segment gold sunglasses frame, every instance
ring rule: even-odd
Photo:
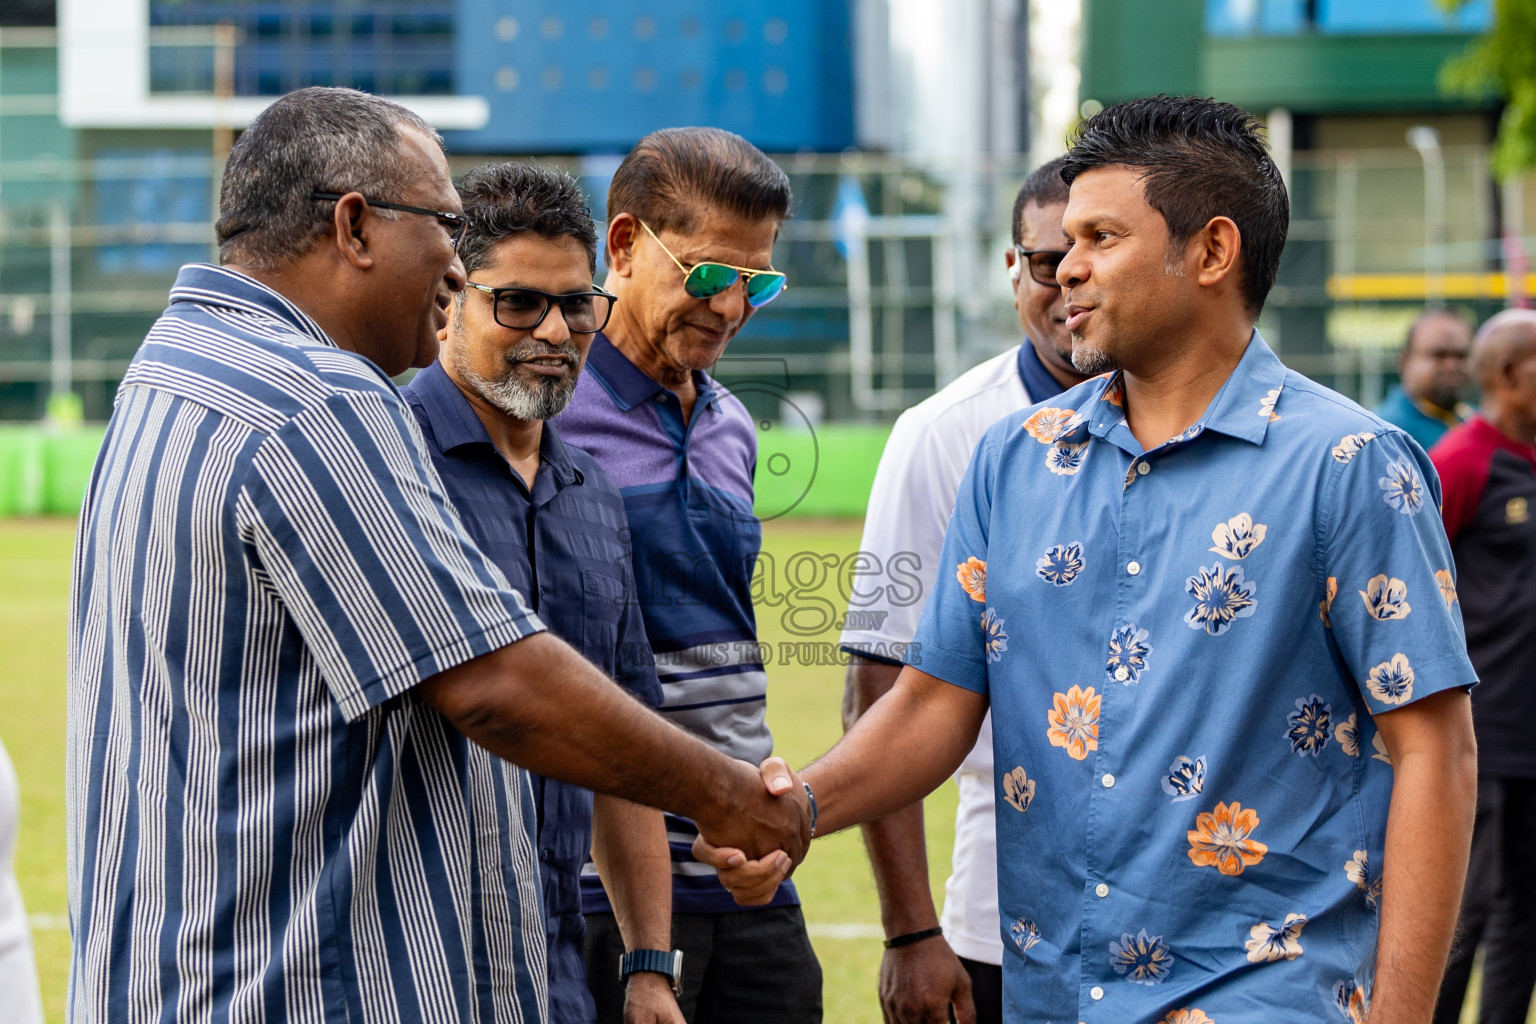
[[[766,270],[742,267],[713,260],[705,260],[686,267],[646,223],[638,218],[634,218],[638,222],[685,276],[685,283],[692,270],[704,265],[722,266],[736,271],[741,275],[739,279],[743,286],[744,298],[747,283],[753,276],[769,276],[781,278],[785,281],[777,294],[767,301],[771,302],[788,290],[787,274],[770,268]],[[733,283],[715,294],[722,294],[737,282]],[[764,302],[760,305],[751,307],[756,309],[768,303]]]

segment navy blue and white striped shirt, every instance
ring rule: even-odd
[[[546,1007],[544,944],[527,774],[477,747],[410,692],[419,681],[544,628],[499,571],[478,552],[445,495],[413,419],[390,380],[371,361],[340,350],[293,304],[248,277],[212,266],[186,266],[124,380],[82,512],[74,570],[69,649],[69,890],[73,944],[71,1020],[542,1021]]]

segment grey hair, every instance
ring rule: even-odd
[[[306,252],[332,223],[332,203],[310,199],[309,192],[356,192],[381,201],[398,201],[418,171],[402,156],[399,129],[412,128],[442,146],[441,136],[419,116],[399,104],[352,89],[311,86],[288,93],[266,108],[244,131],[230,152],[220,189],[220,215],[215,228],[222,263],[269,271]],[[380,216],[393,217],[392,211],[378,210]]]

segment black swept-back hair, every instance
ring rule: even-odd
[[[784,220],[790,213],[791,195],[789,179],[782,169],[749,141],[729,131],[710,127],[686,127],[657,130],[640,139],[615,172],[607,196],[607,217],[610,222],[621,213],[629,212],[657,231],[668,229],[685,234],[695,230],[697,214],[710,207],[749,221]]]
[[[572,237],[580,242],[586,254],[590,270],[594,270],[597,236],[586,198],[576,181],[565,172],[528,164],[505,162],[487,164],[469,171],[455,183],[469,224],[460,248],[460,256],[467,273],[486,266],[496,245],[505,238],[524,232],[532,232],[544,238]]]
[[[1140,169],[1145,201],[1166,219],[1171,246],[1181,246],[1216,216],[1226,216],[1236,224],[1241,238],[1242,295],[1248,312],[1257,317],[1276,278],[1289,224],[1289,200],[1280,172],[1270,156],[1261,125],[1250,113],[1234,105],[1203,97],[1171,97],[1162,95],[1111,105],[1081,124],[1075,132],[1060,175],[1069,184],[1088,170],[1119,165]]]

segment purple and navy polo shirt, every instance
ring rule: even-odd
[[[552,421],[566,440],[590,453],[618,486],[628,516],[638,597],[664,698],[658,711],[726,754],[755,765],[771,754],[772,740],[765,718],[767,679],[757,644],[750,580],[761,544],[761,528],[752,511],[756,440],[752,418],[741,402],[705,373],[695,372],[698,397],[691,420],[685,423],[678,397],[640,370],[601,333],[595,337],[570,406]],[[698,831],[690,820],[669,814],[665,817],[672,854],[675,913],[714,913],[742,910],[720,884],[713,869],[692,859],[691,844]],[[591,863],[582,873],[584,913],[612,911]],[[795,889],[786,882],[770,906],[798,905]]]

